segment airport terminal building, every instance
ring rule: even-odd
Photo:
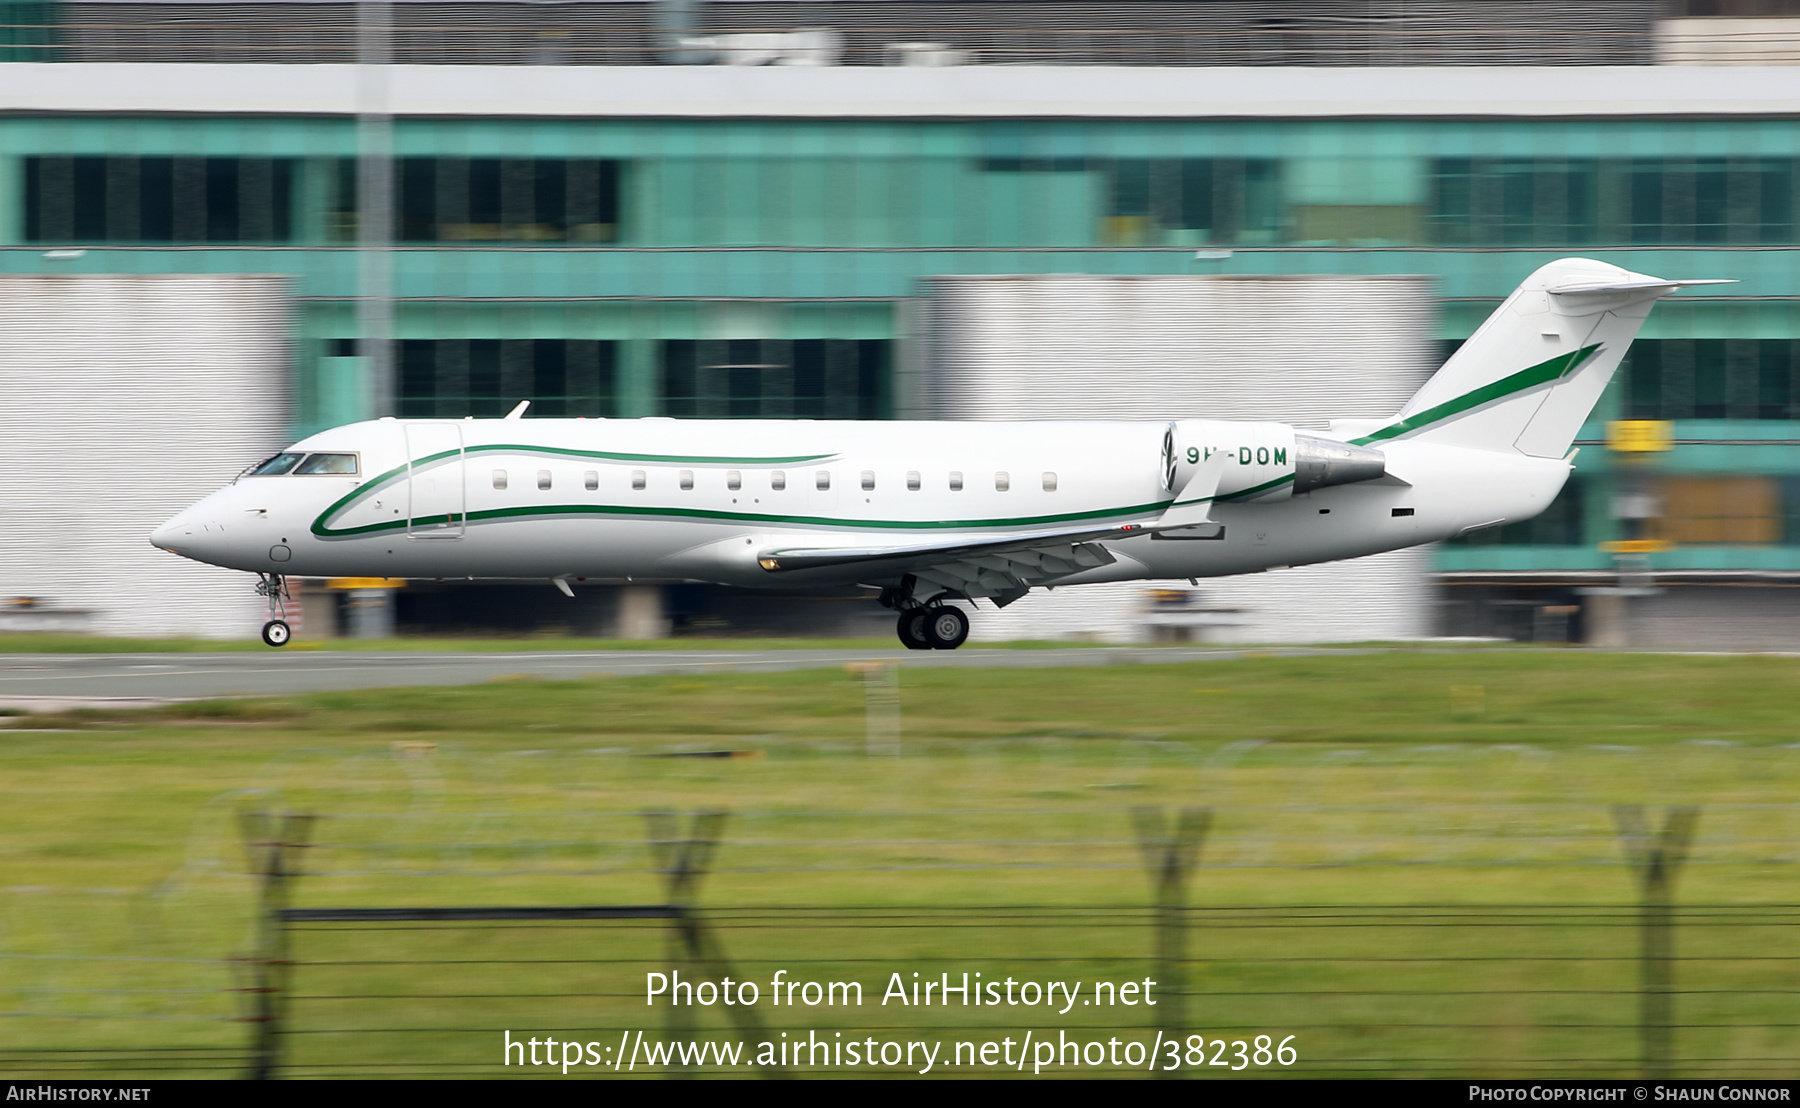
[[[0,296],[35,296],[0,349],[1,425],[80,416],[45,410],[32,382],[36,353],[149,294],[237,304],[279,340],[215,372],[254,376],[262,387],[183,387],[181,410],[256,430],[247,452],[375,413],[435,419],[501,415],[523,398],[544,416],[875,419],[1006,415],[956,404],[954,383],[980,371],[1056,390],[1029,414],[1157,415],[1157,375],[1188,368],[1209,392],[1279,395],[1304,379],[1386,404],[1409,391],[1539,264],[1574,253],[1663,277],[1736,279],[1658,306],[1580,440],[1575,476],[1547,515],[1393,561],[1365,581],[1373,617],[1345,619],[1324,637],[1445,634],[1705,646],[1800,646],[1800,219],[1800,87],[1791,58],[1673,57],[1652,26],[1537,41],[1533,65],[1436,64],[1472,58],[1270,55],[1243,44],[1175,55],[1052,42],[1033,57],[999,27],[957,38],[955,20],[992,4],[754,5],[838,28],[676,35],[658,15],[698,20],[696,5],[488,5],[497,49],[476,59],[419,30],[434,4],[399,4],[392,68],[358,70],[350,5],[77,4],[16,10],[0,73]],[[447,593],[425,585],[401,595],[401,623],[428,628],[533,615],[599,631],[636,611],[640,630],[882,626],[882,610],[858,600],[802,608],[677,586],[653,601],[597,600],[559,618],[551,589]],[[1210,289],[1224,278],[1279,299],[1284,281],[1368,281],[1330,342],[1272,314],[1238,313],[1229,342],[1178,312],[1145,310],[1143,277]],[[0,540],[0,594],[32,595],[39,555],[18,536]],[[99,342],[81,338],[98,388],[130,372],[135,344]],[[1152,624],[1141,588],[1090,619],[1121,635]],[[1305,637],[1222,616],[1172,624],[1255,639]],[[313,45],[279,55],[254,32],[277,11]],[[1312,419],[1338,414],[1271,402],[1189,414]],[[1235,349],[1243,355],[1149,366],[1141,352],[1165,334],[1171,351]],[[868,13],[904,7],[945,22],[939,43]],[[1195,601],[1158,600],[1217,615],[1256,604],[1202,585]],[[44,479],[32,462],[0,444],[0,487]],[[1063,296],[1055,350],[1024,319]],[[959,295],[992,326],[951,328],[944,306]],[[1012,296],[966,296],[976,279],[1015,278]],[[1557,5],[1599,27],[1621,4]],[[171,11],[231,32],[174,34]],[[1121,320],[1136,326],[1138,355],[1119,360]],[[165,312],[172,341],[201,333]],[[1069,347],[1088,329],[1092,364]],[[386,191],[390,214],[361,210]]]

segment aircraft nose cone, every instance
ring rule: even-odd
[[[152,531],[149,537],[150,545],[166,551],[176,553],[185,553],[187,548],[192,546],[194,532],[200,530],[191,512],[183,512]]]

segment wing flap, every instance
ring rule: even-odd
[[[796,547],[768,549],[758,553],[758,563],[766,572],[777,573],[808,569],[884,563],[917,563],[922,566],[941,565],[954,560],[983,555],[1041,554],[1089,568],[1110,564],[1113,559],[1109,552],[1085,549],[1094,542],[1139,537],[1151,531],[1143,524],[1125,524],[1102,528],[1087,528],[1017,534],[985,539],[872,547]]]
[[[769,549],[758,555],[758,563],[766,572],[777,573],[816,568],[867,567],[894,574],[910,574],[922,582],[969,597],[988,597],[1005,604],[1025,594],[1030,588],[1054,582],[1089,569],[1110,565],[1117,559],[1100,541],[1138,537],[1152,533],[1153,529],[1137,523],[1110,527],[1035,533],[982,540],[886,547],[829,547]]]

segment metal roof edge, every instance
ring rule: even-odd
[[[399,65],[387,69],[385,108],[397,116],[630,118],[947,119],[1555,118],[1800,116],[1800,69],[1777,67],[1406,67],[1402,68],[910,67],[809,67],[441,66]],[[0,62],[0,113],[354,115],[358,110],[358,66],[346,65]]]

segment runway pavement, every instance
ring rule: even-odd
[[[1174,663],[1237,658],[1247,655],[1322,653],[1299,647],[1250,652],[1235,648],[1175,646],[1167,647],[1078,647],[1051,649],[963,649],[952,652],[869,649],[578,651],[437,653],[292,652],[195,654],[0,654],[0,708],[57,709],[88,703],[128,704],[222,696],[271,695],[386,687],[467,685],[512,677],[571,679],[603,675],[630,676],[727,672],[770,672],[841,666],[857,662],[896,662],[907,668],[1043,668]]]

